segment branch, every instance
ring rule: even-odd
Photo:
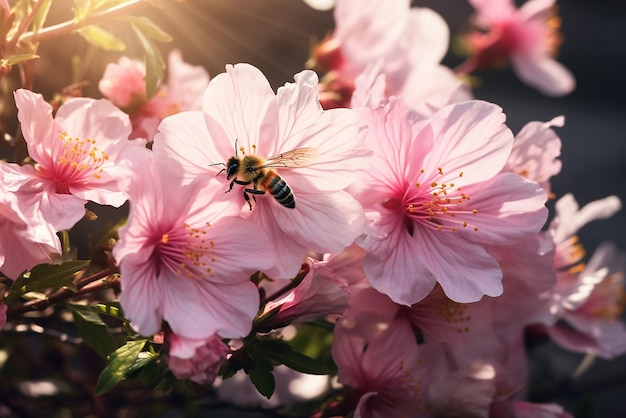
[[[115,269],[108,268],[80,280],[77,284],[78,291],[74,292],[68,289],[61,289],[47,297],[43,299],[32,300],[16,307],[8,310],[7,314],[7,318],[22,314],[26,312],[33,311],[43,310],[55,303],[80,295],[85,295],[100,290],[119,286],[119,278]],[[87,285],[101,279],[100,283],[90,286]]]
[[[68,21],[55,25],[44,28],[37,33],[31,32],[25,33],[20,39],[21,42],[26,42],[37,43],[75,32],[85,27],[105,22],[118,17],[126,15],[154,2],[150,0],[132,0],[127,3],[117,6],[100,13],[88,17],[80,21]]]

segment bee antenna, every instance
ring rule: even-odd
[[[238,151],[237,146],[238,138],[236,138],[235,141],[235,157],[238,157]]]
[[[222,162],[218,163],[208,164],[209,167],[219,165],[225,166],[215,175],[217,176],[222,172],[226,170],[226,164]]]

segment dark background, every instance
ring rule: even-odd
[[[626,103],[624,97],[626,90],[626,45],[623,28],[626,21],[626,4],[621,2],[568,0],[560,3],[564,39],[559,60],[575,74],[578,86],[575,92],[563,98],[548,98],[524,85],[508,70],[481,74],[483,84],[475,92],[476,97],[497,103],[504,108],[510,128],[517,133],[524,124],[532,120],[547,121],[558,115],[566,115],[566,126],[558,131],[563,143],[562,156],[563,170],[553,181],[553,191],[559,196],[572,192],[581,205],[614,194],[626,201]],[[302,69],[312,41],[321,39],[333,27],[332,12],[313,11],[299,0],[197,0],[179,4],[164,1],[164,10],[149,10],[147,14],[174,37],[174,43],[162,46],[165,53],[173,47],[181,49],[186,62],[205,66],[212,76],[222,72],[226,63],[248,62],[260,68],[275,88],[292,79],[294,74]],[[624,356],[613,362],[598,361],[578,383],[580,391],[555,391],[556,400],[585,417],[625,417],[623,398],[626,393],[626,360]],[[35,89],[48,94],[71,82],[70,57],[77,54],[89,64],[86,79],[99,80],[107,62],[117,61],[120,54],[95,51],[78,36],[64,38],[61,50],[57,42],[42,46]],[[610,220],[594,222],[580,231],[581,240],[590,253],[602,241],[609,240],[617,243],[622,250],[626,249],[626,212],[622,211]],[[582,357],[550,346],[533,352],[533,367],[556,381],[571,373]],[[425,0],[413,3],[434,8],[450,23],[452,37],[465,30],[471,9],[464,0]],[[133,39],[123,22],[104,25],[123,39]],[[109,210],[98,208],[101,220],[89,224],[89,229],[103,228]],[[126,55],[141,58],[141,51],[137,44],[129,40]],[[51,18],[59,20],[71,18],[69,6]],[[462,58],[449,55],[445,62],[451,66],[458,64]],[[86,88],[86,95],[100,97],[94,84]]]

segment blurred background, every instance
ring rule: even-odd
[[[563,0],[559,5],[564,39],[559,60],[577,76],[577,90],[564,98],[548,98],[521,83],[509,69],[481,73],[482,83],[475,91],[476,98],[491,101],[503,107],[511,129],[516,133],[530,120],[547,121],[558,115],[565,115],[567,125],[557,131],[563,142],[562,154],[563,170],[553,181],[553,191],[559,196],[572,192],[581,205],[614,194],[626,201],[626,45],[623,28],[626,18],[626,2]],[[248,62],[261,69],[275,88],[294,79],[293,75],[302,69],[314,41],[322,39],[333,27],[332,11],[322,12],[311,9],[300,0],[190,0],[179,4],[163,0],[163,10],[149,9],[146,14],[174,38],[173,43],[161,45],[165,56],[172,48],[181,49],[184,61],[204,66],[212,76],[222,72],[226,63]],[[626,392],[626,357],[609,363],[598,359],[587,374],[572,385],[556,386],[547,400],[531,391],[537,402],[557,401],[581,417],[626,417],[623,407],[623,396]],[[49,99],[54,92],[71,83],[71,56],[80,56],[86,66],[85,80],[100,80],[107,62],[116,62],[122,54],[105,52],[91,48],[80,36],[71,36],[59,42],[41,45],[35,88]],[[550,347],[543,346],[532,353],[532,368],[544,377],[534,385],[548,387],[572,373],[583,357]],[[626,211],[621,211],[613,219],[591,223],[579,233],[589,254],[604,240],[614,241],[622,250],[626,250]],[[472,10],[465,0],[422,0],[413,2],[415,6],[430,7],[437,11],[448,21],[453,38],[467,29],[467,19]],[[54,6],[50,24],[70,19],[72,1],[67,0],[66,8]],[[123,39],[132,39],[126,25],[114,23],[102,25]],[[105,228],[108,209],[98,208],[99,221],[89,224],[89,229]],[[141,59],[141,48],[135,43],[129,42],[125,55]],[[449,54],[444,63],[452,67],[461,62],[463,58]],[[86,96],[100,97],[96,83],[85,88]],[[211,416],[235,416],[225,412],[214,412]],[[77,229],[76,238],[85,233]]]

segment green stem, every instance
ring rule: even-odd
[[[100,13],[88,17],[79,21],[68,21],[55,25],[44,28],[37,33],[31,32],[25,33],[19,40],[25,42],[38,43],[76,32],[78,30],[91,25],[99,24],[135,11],[153,2],[149,0],[132,0],[127,3],[117,6]]]
[[[13,51],[22,34],[23,34],[26,29],[32,22],[34,18],[43,4],[45,0],[38,0],[32,7],[31,12],[21,21],[19,26],[17,30],[9,42],[7,49],[9,51]]]

